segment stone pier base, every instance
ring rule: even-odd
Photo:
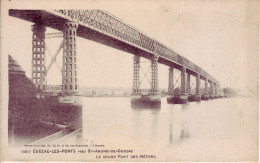
[[[189,102],[196,102],[194,101],[198,102],[201,101],[201,95],[200,94],[196,94],[194,95],[190,95],[188,98]]]
[[[173,104],[187,104],[188,100],[188,94],[179,94],[177,95],[171,95],[168,97],[167,98],[167,102]]]
[[[214,96],[210,95],[209,94],[209,99],[215,99]]]
[[[135,93],[131,95],[131,107],[134,108],[160,108],[161,106],[161,95],[158,93],[152,93],[145,95],[144,95],[140,93]]]
[[[201,95],[201,100],[209,100],[209,95],[203,94],[205,95]]]

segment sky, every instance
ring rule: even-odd
[[[207,1],[191,0],[182,1],[177,0],[173,1],[164,1],[160,2],[156,1],[109,1],[109,6],[102,1],[76,1],[69,8],[87,9],[91,8],[105,10],[151,37],[159,41],[169,47],[174,51],[188,59],[199,66],[218,80],[222,87],[228,87],[253,90],[257,89],[258,85],[258,22],[256,1],[246,1],[242,0],[230,1]],[[78,55],[79,79],[80,87],[119,87],[132,88],[133,66],[133,55],[83,38],[78,38],[78,43],[77,47]],[[31,40],[32,36],[31,27],[32,23],[8,16],[4,19],[6,21],[3,38],[5,43],[5,52],[12,55],[20,64],[25,71],[27,76],[31,78],[31,49],[32,45]],[[159,64],[159,87],[165,90],[168,86],[168,67],[164,65]],[[61,84],[61,74],[54,64],[48,74],[48,84]],[[60,37],[53,39],[46,39],[46,45],[53,55],[62,40]],[[141,63],[142,68],[141,74],[149,69],[150,63]],[[45,5],[34,4],[36,8],[40,8],[51,7]],[[62,52],[59,54],[57,62],[61,67],[61,63]],[[149,88],[149,82],[144,80],[142,87]],[[48,66],[51,57],[46,53]],[[48,28],[46,33],[58,31]],[[68,5],[61,4],[60,8],[68,8]],[[32,8],[31,4],[27,6],[22,5],[25,8]],[[175,78],[179,76],[179,72],[175,71]],[[151,77],[149,73],[147,77]]]

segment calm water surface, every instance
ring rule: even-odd
[[[161,109],[146,109],[142,108],[136,109],[131,108],[130,98],[123,98],[83,98],[83,134],[85,139],[90,143],[99,145],[103,145],[107,148],[133,149],[135,154],[149,154],[156,155],[158,160],[193,161],[207,161],[211,160],[220,161],[235,161],[252,160],[257,159],[257,144],[258,114],[257,107],[251,107],[255,103],[255,99],[243,98],[227,98],[196,102],[191,102],[187,105],[171,104],[167,104],[166,98],[162,98]]]

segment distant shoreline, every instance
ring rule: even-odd
[[[94,98],[105,97],[132,97],[130,96],[119,96],[121,95],[115,96],[85,96],[83,95],[82,97]]]
[[[84,96],[84,95],[81,97],[93,98],[106,97],[116,97],[114,98],[119,97],[131,97],[131,95],[127,95],[127,96],[122,95],[108,96]],[[160,97],[164,97],[167,95],[163,95]]]

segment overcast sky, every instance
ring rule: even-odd
[[[86,1],[83,5],[81,0],[72,4],[70,8],[84,8],[84,6],[99,9],[103,9],[116,16],[122,20],[169,47],[199,66],[220,81],[221,87],[227,87],[255,89],[258,83],[253,76],[258,75],[258,36],[258,20],[256,14],[256,5],[255,1],[195,1],[180,1],[179,0],[158,2],[154,1],[146,1],[129,3],[117,1],[110,1],[109,5],[98,1],[91,5],[87,3],[93,1]],[[77,48],[78,52],[79,78],[81,87],[90,86],[132,87],[133,65],[133,55],[82,38],[78,38],[78,44]],[[31,77],[31,40],[32,36],[31,27],[32,23],[8,16],[5,23],[6,31],[3,37],[8,44],[5,50],[15,58],[26,72],[27,77]],[[160,88],[167,88],[168,84],[168,67],[159,64],[159,76]],[[48,75],[48,84],[61,84],[61,75],[54,64]],[[61,38],[46,40],[47,46],[53,54],[57,49],[61,41]],[[142,65],[144,72],[149,67],[150,63],[146,63]],[[60,66],[62,65],[61,61],[62,51],[57,59]],[[47,54],[47,66],[51,57]],[[56,32],[48,27],[47,32]],[[142,86],[149,87],[148,82]],[[41,6],[37,7],[47,7],[45,3]]]

